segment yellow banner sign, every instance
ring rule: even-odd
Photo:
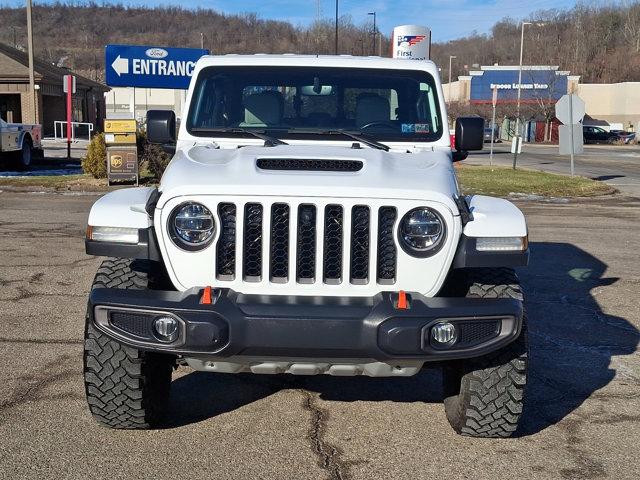
[[[135,133],[137,128],[136,121],[132,119],[130,120],[105,120],[104,127],[104,131],[107,133]]]

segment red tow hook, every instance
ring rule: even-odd
[[[203,290],[202,296],[200,302],[201,304],[206,305],[211,305],[212,303],[212,287],[210,286],[206,286]]]
[[[405,291],[402,290],[398,292],[398,298],[396,306],[396,310],[397,309],[405,310],[409,308],[409,305],[407,295]]]

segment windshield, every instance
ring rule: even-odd
[[[202,70],[197,80],[187,120],[187,130],[194,136],[248,136],[246,130],[274,132],[280,138],[310,138],[342,131],[361,133],[375,140],[409,141],[434,141],[442,137],[442,122],[434,80],[427,72],[406,70],[294,67],[209,67]]]

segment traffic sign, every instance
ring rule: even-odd
[[[108,86],[160,88],[175,89],[187,89],[196,63],[199,58],[210,53],[205,49],[167,48],[144,46],[107,45],[105,52],[106,82]]]
[[[558,125],[559,141],[559,155],[575,155],[582,154],[584,150],[583,147],[583,130],[582,125],[573,124],[573,125]]]
[[[562,123],[566,125],[579,123],[583,118],[585,114],[585,103],[581,98],[574,94],[567,94],[562,96],[555,106],[556,116]]]
[[[68,90],[69,83],[71,82],[72,87],[71,91],[72,95],[76,93],[76,77],[71,75],[64,75],[63,78],[63,93],[69,93]]]

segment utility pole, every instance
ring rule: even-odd
[[[376,37],[377,35],[376,12],[369,12],[368,15],[372,15],[373,17],[373,42],[372,47],[373,47],[372,51],[374,56],[376,53]]]
[[[339,23],[339,0],[336,0],[335,5],[335,55],[338,55],[338,45]]]
[[[520,111],[521,95],[522,69],[524,45],[524,30],[526,25],[535,25],[531,22],[524,22],[523,20],[521,27],[521,38],[520,51],[518,75],[517,101],[516,110],[516,135],[515,139],[516,141],[514,150],[513,167],[514,171],[516,169],[517,157],[522,140],[520,133]],[[535,23],[536,26],[543,26],[543,23]]]
[[[33,45],[32,16],[32,0],[27,0],[27,23],[28,49],[29,77],[30,93],[33,104],[33,124],[38,123],[38,104],[35,86],[34,64]]]
[[[451,93],[452,73],[452,60],[457,58],[457,56],[450,55],[449,58],[449,70],[448,74],[449,78],[448,82],[448,103],[447,107],[449,108],[451,103]]]

